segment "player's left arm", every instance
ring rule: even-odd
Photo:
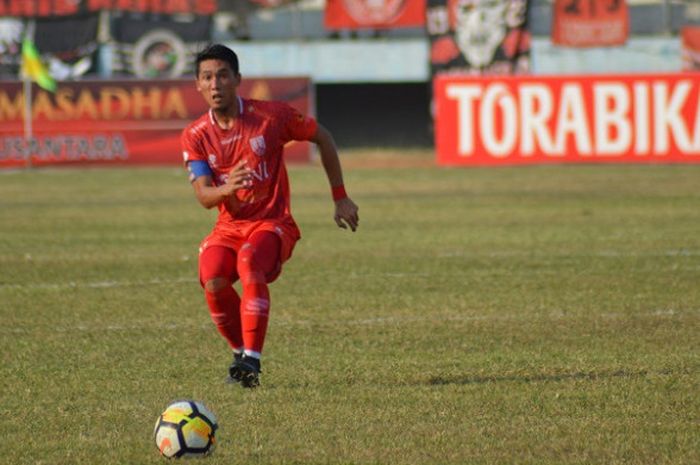
[[[323,166],[330,184],[335,205],[335,212],[334,219],[337,225],[345,230],[348,226],[354,232],[357,228],[359,224],[358,207],[345,192],[342,170],[336,145],[331,133],[324,127],[320,124],[317,124],[317,128],[314,135],[310,140],[318,146]]]

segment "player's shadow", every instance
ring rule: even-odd
[[[493,383],[513,382],[518,383],[549,382],[558,382],[574,380],[587,380],[591,381],[607,379],[622,378],[641,378],[649,376],[651,373],[646,370],[639,370],[635,371],[627,370],[616,370],[614,371],[588,372],[556,373],[557,374],[534,374],[500,375],[475,376],[471,375],[443,376],[433,376],[421,383],[432,386],[453,385],[475,385]],[[667,370],[652,373],[656,375],[668,375],[672,373]]]

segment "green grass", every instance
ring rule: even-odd
[[[304,235],[279,280],[271,286],[273,309],[265,352],[262,387],[254,393],[222,383],[231,356],[209,319],[197,278],[197,246],[214,221],[214,213],[198,206],[181,168],[55,169],[0,173],[0,463],[14,464],[161,464],[151,431],[159,412],[174,398],[202,399],[220,417],[219,447],[206,464],[613,464],[676,465],[700,463],[700,166],[555,166],[463,169],[362,167],[363,161],[347,157],[346,186],[360,207],[361,227],[355,235],[335,228],[329,190],[320,166],[292,167],[293,210]]]

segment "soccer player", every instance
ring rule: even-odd
[[[288,177],[283,159],[283,145],[292,140],[308,140],[317,144],[335,205],[335,221],[339,227],[355,231],[359,223],[358,208],[345,192],[341,166],[332,134],[314,119],[303,115],[285,103],[251,100],[238,96],[237,90],[241,80],[237,55],[230,48],[214,43],[196,56],[196,87],[210,107],[209,111],[184,129],[181,139],[184,159],[197,200],[205,208],[218,207],[219,214],[213,230],[200,244],[199,275],[212,320],[233,351],[234,359],[229,368],[229,380],[250,388],[259,386],[260,360],[269,319],[270,299],[268,285],[278,277],[283,263],[290,258],[295,244],[300,238],[300,232],[290,212],[290,197]],[[232,284],[241,281],[242,295],[238,295]]]

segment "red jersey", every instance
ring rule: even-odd
[[[317,124],[315,119],[303,115],[286,103],[251,100],[238,97],[239,115],[230,129],[222,129],[216,122],[211,110],[192,123],[183,130],[181,141],[185,163],[196,160],[206,161],[212,172],[215,185],[224,184],[231,169],[243,159],[253,172],[253,182],[252,187],[238,190],[236,194],[241,203],[240,210],[233,215],[223,204],[219,205],[219,215],[213,232],[223,234],[245,234],[259,223],[283,225],[299,238],[299,233],[290,211],[290,194],[288,177],[283,158],[283,146],[291,140],[309,140],[316,134]]]

